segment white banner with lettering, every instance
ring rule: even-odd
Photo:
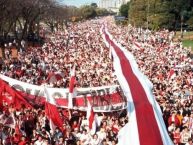
[[[86,110],[87,106],[87,99],[91,99],[92,104],[95,111],[98,112],[105,112],[121,110],[126,108],[127,106],[126,99],[118,85],[113,85],[115,86],[103,86],[99,87],[81,88],[76,88],[76,93],[74,99],[73,97],[74,109],[78,109],[84,111]],[[10,86],[23,93],[24,97],[31,102],[35,104],[42,103],[44,99],[45,100],[43,89],[44,86],[40,86],[34,85],[16,80],[6,76],[0,74],[0,78],[8,83]],[[69,92],[68,88],[47,88],[48,92],[50,96],[54,97],[59,107],[63,107],[67,108]]]

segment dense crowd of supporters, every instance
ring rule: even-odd
[[[90,133],[88,125],[88,121],[86,117],[86,113],[75,110],[59,109],[60,115],[63,121],[63,127],[62,125],[63,131],[56,127],[54,132],[51,130],[49,122],[47,118],[43,109],[34,109],[24,108],[20,110],[16,110],[8,106],[7,107],[1,116],[1,119],[8,116],[13,115],[15,124],[14,125],[6,123],[6,125],[2,124],[0,126],[0,144],[7,145],[12,144],[17,145],[15,144],[22,145],[116,145],[117,141],[117,136],[119,129],[127,123],[128,119],[125,111],[110,113],[97,113],[97,121],[98,125],[96,133]]]
[[[13,78],[36,85],[47,84],[52,87],[60,87],[65,88],[69,86],[70,69],[74,66],[76,66],[77,87],[88,87],[108,85],[112,85],[117,83],[112,70],[112,63],[108,56],[108,50],[103,43],[103,41],[99,31],[101,26],[97,22],[93,21],[87,21],[86,23],[82,23],[72,24],[66,31],[62,32],[57,32],[53,34],[49,38],[45,44],[41,47],[35,47],[19,48],[19,53],[17,59],[13,59],[11,55],[11,49],[6,49],[5,55],[5,59],[1,65],[1,73],[12,78]],[[61,76],[58,80],[53,79],[49,79],[52,74],[57,74]]]
[[[52,87],[60,87],[65,88],[69,87],[70,71],[74,65],[76,68],[76,87],[91,87],[117,84],[116,75],[115,77],[112,62],[109,56],[109,48],[105,46],[100,31],[103,20],[96,19],[72,24],[64,31],[60,31],[56,32],[47,38],[47,42],[41,47],[26,47],[23,45],[19,47],[18,57],[13,59],[11,56],[11,48],[14,43],[5,46],[5,59],[1,59],[0,69],[0,73],[15,79],[33,84],[39,85],[46,84]],[[108,30],[113,36],[115,40],[131,52],[135,57],[140,69],[153,83],[153,93],[160,105],[163,112],[163,117],[170,136],[176,145],[192,145],[193,123],[193,61],[190,57],[190,50],[183,47],[181,41],[173,42],[174,33],[166,30],[162,30],[155,32],[138,28],[134,28],[130,26],[118,26],[114,24],[112,18],[108,17]],[[24,108],[20,110],[15,110],[8,105],[1,114],[1,118],[14,114],[16,127],[14,128],[1,124],[0,131],[0,144],[17,144],[22,145],[26,144],[45,145],[49,144],[62,145],[117,145],[117,136],[119,129],[125,125],[128,121],[126,111],[109,113],[97,113],[99,122],[96,134],[90,134],[88,127],[88,122],[85,113],[75,110],[59,109],[61,117],[63,118],[63,131],[56,128],[55,132],[51,132],[48,120],[43,109],[30,109]],[[59,79],[50,79],[51,74],[59,74],[63,77]]]

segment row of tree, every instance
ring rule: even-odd
[[[79,8],[79,11],[82,17],[85,19],[93,18],[97,16],[102,16],[110,14],[112,12],[110,12],[103,8],[98,8],[96,4],[97,3],[93,3],[90,5],[86,5]]]
[[[26,39],[29,35],[34,33],[34,31],[38,31],[39,33],[40,26],[40,22],[44,21],[44,23],[52,25],[56,23],[61,22],[68,17],[68,15],[66,7],[58,5],[55,1],[51,0],[1,0],[0,3],[0,33],[1,39],[6,40],[8,37],[13,36],[17,39]]]
[[[188,28],[193,28],[193,1],[191,0],[132,0],[126,4],[121,6],[120,11],[121,15],[128,17],[129,23],[137,27],[144,27],[152,29],[168,28],[169,29],[177,29],[181,27],[188,26],[190,27]]]
[[[0,0],[0,39],[2,39],[6,40],[8,37],[13,36],[17,39],[25,39],[31,34],[35,34],[33,33],[39,34],[40,27],[40,23],[47,24],[50,28],[52,32],[54,29],[63,28],[67,25],[67,21],[71,20],[72,21],[91,18],[96,16],[100,16],[108,14],[107,10],[98,8],[96,4],[94,3],[89,6],[84,6],[80,8],[78,8],[71,6],[60,5],[57,0]]]

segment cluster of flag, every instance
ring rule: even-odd
[[[45,112],[49,120],[51,131],[54,132],[55,128],[58,127],[63,131],[63,127],[62,129],[63,123],[57,108],[57,105],[54,98],[50,96],[48,92],[47,91],[46,87],[44,87],[44,96],[46,97],[45,106]],[[75,66],[73,66],[73,68],[71,70],[70,75],[69,90],[68,107],[70,109],[74,108],[73,107],[73,100],[72,102],[74,95],[74,90],[76,81],[75,72]]]
[[[5,103],[8,105],[6,106],[11,106],[15,109],[19,109],[24,106],[28,108],[34,108],[29,103],[23,96],[22,93],[9,86],[6,82],[0,79],[0,108],[1,110],[5,109],[2,107],[4,107],[3,103]],[[45,112],[48,118],[50,123],[50,127],[53,132],[57,126],[58,127],[62,130],[62,127],[63,123],[58,111],[57,106],[57,105],[54,98],[48,95],[50,94],[48,93],[46,88],[45,86],[43,91],[44,93],[44,97],[46,98],[45,105]],[[74,66],[71,71],[69,89],[68,108],[72,109],[73,107],[73,102],[72,100],[74,96],[74,89],[76,81],[75,74],[75,66]],[[11,116],[9,115],[8,117],[6,114],[2,114],[0,117],[0,123],[2,123],[12,128],[17,128],[12,114]],[[57,74],[53,73],[51,74],[50,74],[47,80],[48,81],[50,81],[55,79],[59,80],[62,79],[62,75],[61,74]]]

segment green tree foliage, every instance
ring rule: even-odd
[[[97,3],[91,3],[91,6],[95,8],[99,7],[98,6]]]
[[[79,10],[80,12],[82,17],[85,19],[94,18],[92,17],[100,16],[104,16],[109,14],[111,12],[107,11],[107,9],[102,8],[98,8],[96,4],[94,3],[90,4],[92,5],[88,5],[82,6]]]
[[[131,0],[130,4],[129,15],[129,22],[133,25],[137,26],[138,27],[147,27],[151,29],[167,28],[171,29],[175,29],[181,25],[183,23],[190,22],[188,23],[192,22],[187,20],[192,19],[193,15],[193,1],[191,0]]]
[[[96,12],[94,7],[87,5],[83,6],[80,8],[81,13],[84,19],[85,18],[86,19],[95,17],[96,16]]]
[[[131,0],[129,12],[129,23],[130,23],[135,26],[137,27],[146,26],[143,24],[147,22],[147,16],[146,18],[147,12],[146,8],[147,10],[146,0]]]
[[[65,7],[62,7],[57,4],[54,0],[24,0],[26,1],[20,0],[0,0],[0,36],[4,38],[2,39],[7,39],[10,33],[13,34],[16,39],[25,39],[31,34],[37,31],[37,34],[39,34],[39,23],[42,21],[54,21],[52,22],[63,21],[65,19],[66,9]]]
[[[129,6],[130,2],[127,3],[122,5],[121,6],[119,10],[119,12],[121,15],[122,16],[128,17]]]
[[[148,27],[151,29],[158,30],[156,29],[162,28],[166,28],[171,29],[169,28],[173,27],[175,21],[175,17],[174,14],[170,13],[170,3],[167,1],[158,0],[154,0],[149,3],[149,13],[147,15],[148,23],[149,23]]]
[[[99,16],[104,16],[109,14],[109,13],[106,9],[102,8],[96,8],[95,11],[96,11],[96,15]]]

